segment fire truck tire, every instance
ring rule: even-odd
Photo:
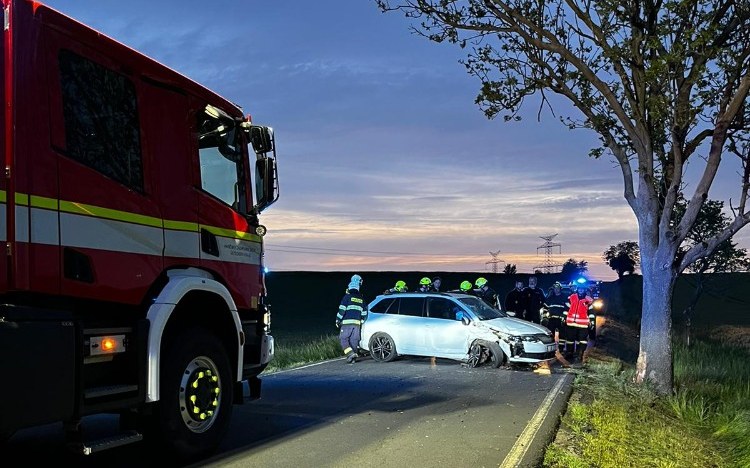
[[[158,438],[161,445],[183,460],[192,460],[209,454],[216,449],[229,426],[233,399],[233,384],[227,352],[217,337],[202,329],[192,328],[176,335],[163,345],[164,354],[161,366],[160,399],[152,420],[152,434]]]

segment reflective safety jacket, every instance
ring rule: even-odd
[[[568,327],[589,328],[590,322],[594,318],[594,314],[589,315],[589,306],[593,303],[593,299],[587,295],[583,298],[579,298],[578,294],[574,293],[568,297],[569,308],[566,319],[566,323]]]
[[[367,307],[359,290],[355,289],[349,289],[342,299],[337,316],[337,322],[341,325],[361,325],[368,315]]]
[[[548,310],[547,317],[551,320],[557,319],[563,321],[567,315],[568,310],[566,307],[566,297],[562,293],[556,295],[552,290],[545,300],[545,304]]]

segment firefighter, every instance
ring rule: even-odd
[[[550,289],[545,301],[545,312],[542,324],[552,332],[559,349],[565,348],[565,342],[564,333],[561,329],[565,326],[566,308],[566,301],[567,297],[562,293],[562,284],[557,280]]]
[[[431,292],[432,288],[432,282],[429,277],[424,277],[420,279],[419,283],[420,285],[418,291],[423,293],[426,292]]]
[[[347,357],[346,361],[350,364],[356,362],[361,333],[361,325],[367,317],[368,311],[360,290],[363,281],[360,275],[356,274],[352,276],[345,295],[341,301],[336,318],[336,325],[340,330],[340,342],[344,353]]]
[[[461,293],[467,294],[474,295],[473,284],[469,281],[464,281],[460,283],[460,285],[459,289]]]
[[[482,299],[489,305],[494,308],[500,309],[500,306],[497,293],[491,288],[489,286],[487,280],[483,277],[479,277],[475,282],[475,294]]]
[[[432,279],[431,284],[431,291],[434,292],[440,292],[440,289],[442,281],[440,277],[436,277]]]
[[[523,319],[524,307],[523,282],[518,279],[515,283],[515,288],[506,295],[504,306],[505,304],[505,311],[508,315]]]
[[[387,289],[384,293],[384,294],[388,294],[399,293],[408,292],[408,289],[404,280],[398,280],[393,288]]]
[[[589,309],[594,300],[588,295],[586,286],[582,284],[574,284],[571,288],[575,291],[569,296],[567,304],[568,310],[566,318],[567,334],[566,339],[569,352],[574,351],[578,359],[582,361],[587,345],[589,329],[593,314],[590,315]]]
[[[523,318],[531,322],[539,324],[541,321],[541,314],[545,299],[545,295],[543,290],[537,286],[537,277],[531,276],[528,281],[528,286],[522,290],[524,311]]]

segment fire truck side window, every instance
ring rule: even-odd
[[[129,79],[96,63],[67,50],[61,50],[58,57],[60,71],[66,140],[66,155],[71,158],[135,190],[143,192],[143,178],[139,123],[135,87]]]
[[[199,113],[198,122],[199,153],[201,178],[201,188],[221,201],[239,211],[244,210],[245,186],[243,174],[242,155],[234,121],[209,116],[204,113]]]

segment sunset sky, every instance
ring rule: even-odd
[[[343,270],[486,271],[491,251],[500,250],[499,258],[527,273],[544,261],[541,236],[556,234],[562,250],[555,259],[587,259],[592,275],[609,280],[615,275],[600,259],[608,245],[638,238],[635,218],[623,197],[621,174],[610,155],[593,161],[586,154],[598,142],[593,132],[567,129],[558,118],[578,114],[563,101],[553,100],[555,115],[544,109],[538,121],[539,99],[528,98],[521,122],[488,121],[474,101],[480,85],[458,62],[466,53],[454,45],[433,43],[409,32],[410,20],[397,13],[381,14],[373,0],[289,0],[228,2],[164,1],[51,0],[43,2],[152,57],[241,105],[255,122],[274,126],[277,138],[281,199],[261,216],[268,229],[266,262],[271,270]],[[710,196],[717,199],[736,198],[737,163],[728,156]],[[745,247],[750,233],[743,232],[736,239]]]

